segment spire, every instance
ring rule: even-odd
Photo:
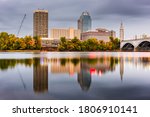
[[[123,41],[124,39],[124,29],[123,22],[121,20],[120,31],[120,41]]]
[[[120,29],[124,29],[122,20],[121,22]]]

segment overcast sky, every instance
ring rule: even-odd
[[[145,34],[150,35],[150,0],[0,0],[0,32],[5,31],[9,32],[10,33],[16,34],[18,30],[24,15],[25,14],[27,14],[26,18],[23,24],[20,34],[20,36],[28,35],[32,35],[33,33],[33,11],[39,8],[40,9],[45,9],[49,11],[49,29],[54,28],[60,28],[64,27],[65,28],[72,27],[77,28],[77,21],[79,17],[83,11],[88,11],[90,14],[92,18],[92,29],[99,28],[105,28],[116,31],[118,36],[119,29],[120,25],[120,22],[123,21],[125,29],[125,35],[126,39],[128,38],[132,38],[136,35],[140,35]]]

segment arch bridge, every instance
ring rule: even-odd
[[[120,49],[124,51],[150,51],[150,37],[148,38],[134,39],[129,40],[125,40],[121,41],[120,45]]]

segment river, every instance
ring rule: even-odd
[[[29,100],[27,99],[34,100],[141,100],[150,99],[150,52],[43,52],[39,53],[29,52],[0,52],[0,99],[3,100],[24,100],[22,99]]]

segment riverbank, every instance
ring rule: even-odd
[[[40,52],[44,50],[42,50],[0,50],[0,52]]]
[[[119,50],[110,51],[106,50],[108,51],[60,51],[52,50],[54,51],[44,50],[0,50],[0,52],[124,52]]]
[[[127,51],[115,50],[111,51],[113,50],[108,51],[110,50],[104,51],[63,51],[51,50],[53,51],[45,50],[0,50],[0,52],[36,52],[34,53],[38,52],[36,53],[41,52],[150,52],[150,51]]]

